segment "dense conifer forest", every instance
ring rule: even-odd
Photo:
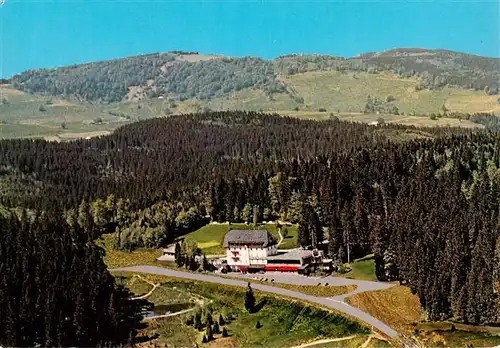
[[[421,129],[385,125],[371,126],[334,120],[318,122],[248,112],[219,112],[188,115],[144,121],[120,128],[110,136],[64,143],[52,143],[39,140],[16,140],[0,141],[0,203],[10,208],[21,207],[31,210],[63,212],[67,222],[82,221],[79,226],[102,233],[118,231],[118,247],[129,250],[139,246],[158,246],[209,219],[216,221],[258,221],[280,219],[299,223],[299,242],[304,248],[327,238],[329,255],[338,263],[375,253],[377,277],[382,280],[397,280],[408,285],[419,298],[429,320],[453,319],[474,324],[492,324],[500,322],[500,231],[500,135],[493,133],[447,128]],[[415,140],[393,141],[403,135]]]
[[[93,243],[94,235],[81,227],[76,223],[71,226],[63,219],[61,214],[46,213],[30,216],[23,209],[19,216],[3,212],[0,216],[0,311],[0,345],[16,347],[37,346],[119,346],[131,344],[139,327],[143,302],[130,300],[128,290],[122,286],[116,285],[114,279],[107,270],[102,258],[103,250]]]

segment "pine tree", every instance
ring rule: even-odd
[[[259,207],[258,205],[254,205],[253,208],[253,225],[256,226],[258,225],[259,217]]]
[[[211,266],[208,261],[205,255],[203,255],[202,263],[202,267],[203,271],[209,271],[211,270]]]
[[[220,327],[224,326],[226,323],[223,316],[222,315],[221,313],[219,316],[219,322],[218,322]]]
[[[196,312],[194,319],[194,325],[193,325],[195,329],[200,330],[203,328],[202,322],[201,319],[201,314],[198,312]]]
[[[500,236],[498,236],[496,242],[494,261],[493,282],[494,288],[494,292],[496,296],[496,321],[499,322],[500,320]]]
[[[250,204],[248,202],[244,207],[242,213],[242,218],[244,222],[249,223],[252,216],[252,209]]]
[[[211,312],[207,313],[206,324],[206,326],[212,326],[214,323],[211,313],[209,313]]]
[[[245,307],[248,312],[251,313],[253,312],[255,305],[255,297],[253,293],[253,289],[251,287],[250,283],[248,283],[245,299]]]
[[[213,340],[213,331],[211,325],[207,325],[206,329],[205,334],[207,338],[207,341],[209,341]]]
[[[213,332],[218,334],[219,332],[220,334],[220,328],[218,323],[216,321],[213,326]]]
[[[224,337],[228,337],[228,333],[226,328],[225,326],[222,330],[222,336]]]
[[[80,227],[87,231],[88,231],[92,230],[94,225],[93,218],[91,212],[90,206],[86,200],[83,200],[80,205],[79,207],[78,214],[78,223]]]

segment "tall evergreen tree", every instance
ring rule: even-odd
[[[250,313],[252,313],[255,307],[255,302],[256,302],[252,287],[251,287],[250,283],[248,283],[247,288],[245,299],[245,306],[246,310]]]

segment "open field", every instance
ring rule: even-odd
[[[215,334],[215,339],[211,344],[222,344],[229,340],[238,347],[260,346],[271,347],[288,347],[306,342],[310,342],[322,338],[330,338],[352,336],[359,336],[363,338],[358,341],[365,341],[369,330],[337,314],[296,301],[282,299],[256,291],[256,312],[248,313],[244,307],[245,289],[229,286],[222,286],[209,283],[162,277],[161,286],[151,296],[151,300],[157,305],[182,301],[195,297],[207,299],[207,306],[199,310],[202,317],[202,324],[210,311],[213,320],[218,320],[221,314],[224,319],[226,328],[229,334],[229,338],[223,340],[219,334]],[[192,347],[200,343],[205,330],[199,331],[190,326],[186,325],[186,320],[193,314],[186,314],[181,316],[155,320],[151,320],[146,331],[149,336],[158,334],[157,343],[187,347]],[[129,273],[121,273],[118,275],[130,277]],[[257,329],[257,322],[261,324]]]
[[[202,252],[208,255],[215,254],[224,254],[224,250],[222,247],[223,240],[226,233],[233,229],[253,229],[253,225],[241,224],[209,224],[195,231],[185,235],[181,238],[188,238],[197,241]],[[279,247],[283,249],[288,249],[297,247],[297,229],[296,225],[283,227],[288,229],[288,235]],[[279,242],[279,237],[275,224],[266,224],[256,227],[259,229],[266,229],[274,235]]]
[[[391,115],[387,114],[367,114],[359,112],[342,113],[334,113],[333,116],[328,112],[308,111],[287,111],[281,110],[277,112],[281,115],[300,118],[317,120],[321,121],[330,119],[331,117],[336,117],[340,120],[345,121],[367,123],[374,122],[381,118],[383,119],[385,124],[400,124],[409,126],[424,127],[453,127],[476,128],[484,128],[483,126],[468,120],[460,120],[456,118],[442,117],[433,120],[426,116]]]
[[[375,263],[373,255],[368,255],[363,258],[356,260],[348,265],[351,269],[351,271],[343,275],[344,277],[349,278],[361,280],[365,280],[376,281],[377,279],[375,273]]]
[[[412,294],[409,288],[402,286],[395,286],[387,289],[370,292],[365,292],[354,295],[348,298],[350,304],[367,312],[386,323],[400,332],[408,332],[412,324],[419,322],[421,313],[420,303],[417,296]]]
[[[130,121],[122,117],[112,115],[103,110],[102,106],[96,105],[75,103],[55,98],[28,94],[6,87],[0,87],[0,138],[41,137],[56,141],[108,134],[116,128],[125,124]],[[97,120],[102,121],[93,124]]]
[[[108,268],[116,268],[134,265],[160,265],[156,260],[162,253],[162,249],[141,249],[130,252],[115,250],[114,247],[114,239],[112,235],[106,234],[101,239],[96,241],[98,245],[104,248],[105,252],[104,261]]]
[[[321,72],[309,72],[286,76],[281,79],[296,93],[304,99],[304,105],[299,108],[306,111],[315,111],[322,107],[329,112],[361,112],[364,108],[368,95],[384,100],[390,95],[395,98],[393,104],[397,106],[400,112],[422,115],[441,112],[443,104],[451,111],[474,112],[500,112],[500,107],[496,103],[497,97],[488,97],[484,92],[451,88],[445,88],[436,91],[416,90],[418,82],[416,78],[403,79],[391,73],[385,73],[371,74],[363,72],[350,72],[325,71]]]

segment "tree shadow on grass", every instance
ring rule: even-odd
[[[267,301],[267,299],[264,299],[259,302],[259,303],[255,305],[251,312],[252,313],[257,313],[266,305]]]

